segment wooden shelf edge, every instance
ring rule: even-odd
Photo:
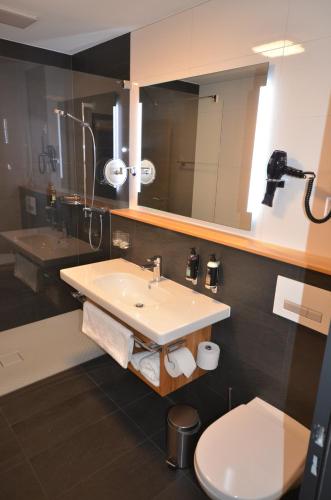
[[[111,214],[134,220],[165,229],[185,234],[244,251],[297,266],[303,268],[319,272],[324,274],[331,275],[331,258],[323,257],[310,254],[305,252],[284,247],[232,234],[170,218],[136,210],[128,209],[116,209],[111,211]]]

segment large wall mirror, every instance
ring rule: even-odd
[[[248,195],[260,88],[266,85],[268,69],[268,63],[257,65],[148,86],[140,87],[140,100],[142,106],[142,185],[138,200],[139,205],[201,220],[243,229],[251,229],[251,215],[247,210]]]

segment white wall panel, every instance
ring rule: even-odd
[[[330,113],[331,71],[330,59],[331,47],[331,0],[250,0],[212,0],[188,11],[132,33],[131,46],[131,77],[140,84],[150,84],[269,61],[271,66],[273,91],[267,108],[272,109],[269,130],[265,130],[266,144],[256,144],[264,153],[258,157],[256,171],[259,179],[265,179],[268,158],[273,149],[286,149],[293,165],[306,170],[320,171],[320,182],[317,203],[320,217],[324,198],[331,195],[331,176],[327,174],[328,150],[326,143],[330,132],[330,123],[326,129],[327,117]],[[303,211],[305,182],[289,178],[285,190],[278,190],[274,208],[263,207],[257,195],[252,229],[248,232],[220,226],[220,229],[320,255],[328,256],[331,245],[330,222],[317,227],[308,220]],[[252,46],[284,39],[302,43],[305,51],[300,54],[286,57],[269,58],[252,52]],[[323,167],[321,161],[323,155]]]

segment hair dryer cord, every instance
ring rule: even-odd
[[[308,179],[307,184],[307,188],[305,198],[305,202],[304,204],[306,213],[309,219],[313,222],[318,224],[326,222],[330,219],[331,219],[331,210],[325,217],[321,218],[316,218],[312,213],[310,207],[310,200],[312,192],[313,186],[314,181],[316,176],[314,172],[304,172],[305,176],[305,177],[309,175],[310,176]]]

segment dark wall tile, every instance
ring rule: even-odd
[[[71,69],[72,61],[72,56],[53,51],[39,48],[24,44],[2,39],[0,39],[0,55],[5,57],[17,59],[46,65],[55,66],[66,69]]]
[[[214,390],[226,400],[229,385],[234,388],[233,397],[236,405],[247,401],[255,396],[259,396],[277,407],[287,411],[300,421],[308,425],[313,410],[317,386],[325,344],[325,337],[319,334],[276,315],[272,313],[277,276],[280,275],[326,289],[331,290],[331,280],[328,276],[274,260],[196,238],[113,215],[111,222],[112,231],[122,230],[130,233],[132,244],[130,250],[124,251],[112,248],[112,258],[123,257],[139,265],[152,255],[160,254],[163,258],[163,275],[191,289],[191,284],[185,280],[185,269],[187,257],[190,247],[197,247],[201,260],[200,278],[196,290],[230,305],[232,310],[230,318],[213,326],[213,340],[221,346],[222,352],[220,368],[208,375],[208,380]],[[204,288],[205,267],[210,253],[215,253],[222,263],[222,285],[216,297]],[[303,385],[307,387],[307,391],[302,390]]]
[[[78,71],[95,74],[108,77],[130,80],[130,35],[129,33],[74,54],[72,58],[72,67],[74,71]]]
[[[287,365],[288,369],[286,391],[286,404],[287,412],[295,418],[299,419],[308,427],[311,425],[322,363],[324,354],[326,337],[300,325],[299,325],[291,338],[287,353],[288,359]]]
[[[206,376],[206,380],[213,389],[220,394],[223,399],[228,401],[229,393],[229,388],[231,388],[232,406],[234,407],[240,404],[246,403],[255,397],[259,397],[283,410],[285,409],[285,391],[284,384],[280,381],[274,379],[255,367],[241,360],[234,354],[229,353],[226,349],[222,349],[219,366],[216,370],[212,371]]]
[[[203,427],[205,427],[215,420],[223,415],[227,410],[227,404],[226,400],[208,386],[208,381],[205,376],[185,386],[170,394],[169,396],[175,404],[187,404],[196,408],[200,416]]]

